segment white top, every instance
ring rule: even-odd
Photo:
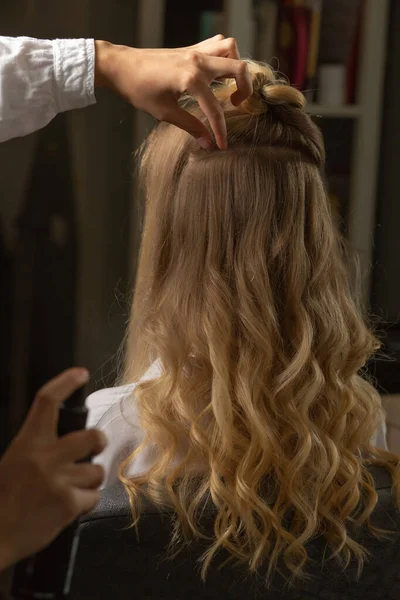
[[[93,39],[70,39],[42,40],[26,37],[0,37],[0,142],[29,134],[45,126],[60,112],[78,108],[82,108],[95,103],[94,86],[95,51]]]
[[[131,384],[125,386],[106,389],[101,390],[90,395],[86,402],[89,411],[87,428],[96,427],[104,432],[108,439],[109,443],[104,452],[95,458],[93,462],[103,465],[105,472],[105,478],[102,487],[108,487],[118,482],[118,468],[121,462],[131,454],[140,444],[144,438],[144,433],[139,424],[139,416],[135,400],[134,391],[136,384]],[[146,449],[131,463],[125,472],[129,477],[144,473],[149,469],[152,464],[151,449]],[[387,449],[386,438],[386,425],[382,421],[373,439],[373,444],[380,448]],[[147,380],[157,377],[160,373],[160,367],[158,363],[154,363],[142,380]]]
[[[139,415],[135,401],[134,390],[137,384],[131,384],[126,386],[104,389],[91,394],[86,401],[86,405],[89,410],[87,422],[87,428],[95,427],[105,432],[109,442],[107,447],[101,454],[94,458],[93,462],[104,466],[105,472],[105,477],[102,488],[113,485],[118,482],[118,468],[121,462],[131,454],[140,445],[144,438],[144,433],[139,423]],[[135,460],[126,471],[128,475],[132,476],[147,472],[151,465],[151,450],[147,447]],[[141,381],[149,380],[158,377],[161,371],[159,363],[155,362],[150,368]]]

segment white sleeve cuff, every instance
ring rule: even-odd
[[[53,41],[55,87],[55,98],[59,112],[85,107],[96,102],[94,93],[95,49],[93,39],[57,39]]]

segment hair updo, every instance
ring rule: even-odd
[[[231,97],[237,88],[235,79],[226,79],[216,84],[214,92],[224,111],[228,130],[228,148],[238,143],[253,145],[260,144],[272,147],[279,147],[299,151],[319,167],[323,166],[325,159],[324,145],[321,132],[304,109],[307,102],[304,95],[276,73],[268,64],[248,60],[247,62],[253,85],[253,94],[238,106],[234,106],[231,102]],[[258,120],[257,126],[246,127],[244,121],[254,118]]]
[[[247,61],[249,71],[252,77],[253,89],[253,94],[240,105],[240,110],[247,113],[257,115],[263,114],[276,107],[283,107],[303,110],[306,104],[306,100],[304,96],[300,91],[293,87],[284,79],[278,77],[276,72],[266,63],[260,63],[252,61]],[[233,79],[225,79],[222,85],[216,88],[216,95],[222,101],[227,100],[236,88],[236,81]]]

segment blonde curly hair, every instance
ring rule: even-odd
[[[304,109],[305,99],[299,91],[278,78],[268,65],[249,62],[254,84],[254,94],[237,108],[229,102],[236,85],[230,80],[218,84],[214,91],[224,109],[228,133],[228,150],[202,150],[188,134],[168,124],[160,124],[145,142],[141,159],[141,172],[146,192],[146,213],[136,290],[127,340],[125,382],[138,382],[154,360],[160,361],[161,376],[138,384],[134,392],[146,437],[141,447],[121,465],[120,476],[130,495],[134,523],[138,523],[142,494],[161,506],[172,504],[178,517],[173,542],[203,537],[199,519],[205,501],[211,498],[216,510],[214,534],[202,559],[203,577],[219,549],[224,549],[254,572],[264,570],[267,582],[281,561],[295,578],[306,574],[308,557],[306,543],[322,534],[333,554],[345,567],[354,556],[361,569],[366,552],[351,534],[350,524],[371,526],[370,517],[378,499],[369,465],[384,465],[392,474],[397,503],[400,499],[398,457],[374,447],[371,441],[383,414],[379,395],[365,375],[364,366],[381,344],[364,321],[348,265],[347,246],[336,227],[321,175],[325,157],[322,135]],[[152,448],[154,463],[148,472],[131,479],[125,475],[127,467],[144,448]],[[187,97],[185,107],[201,119],[197,102]]]

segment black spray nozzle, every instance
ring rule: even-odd
[[[85,387],[82,387],[74,392],[68,399],[64,401],[63,406],[68,409],[80,409],[84,408],[86,396]]]

